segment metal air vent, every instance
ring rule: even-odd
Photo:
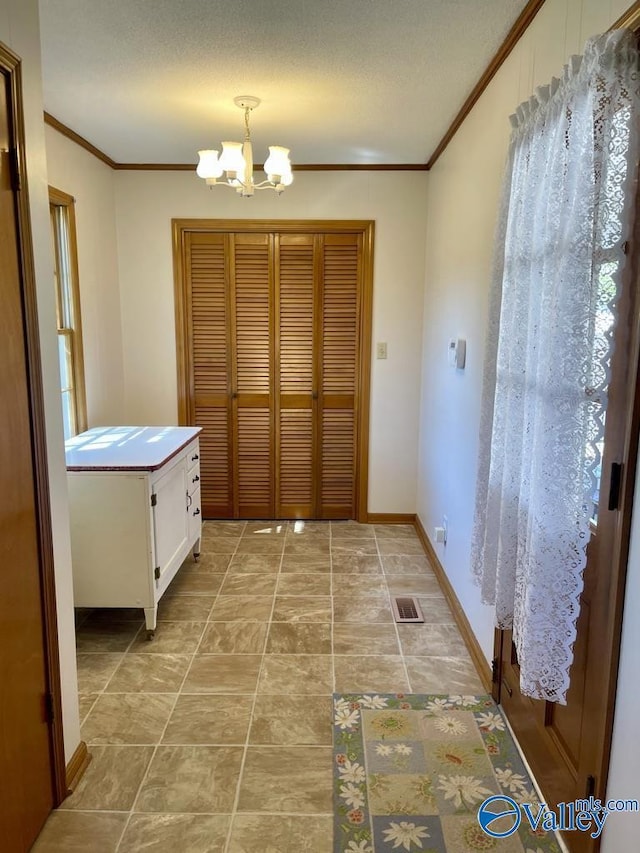
[[[419,604],[416,597],[396,596],[392,598],[392,605],[395,621],[398,623],[421,623],[425,621]]]

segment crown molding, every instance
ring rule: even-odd
[[[475,104],[534,19],[538,12],[544,4],[545,0],[530,0],[516,21],[496,54],[467,99],[428,161],[427,168],[431,169],[447,147]],[[640,0],[636,0],[629,8],[609,29],[615,29],[624,27],[640,31]]]
[[[427,163],[407,164],[304,164],[294,165],[293,170],[298,172],[307,171],[430,171],[447,147],[491,81],[526,31],[544,4],[545,0],[530,0],[513,25],[502,44],[435,149]],[[194,164],[146,163],[118,163],[78,134],[45,111],[44,116],[45,122],[88,151],[114,170],[155,171],[190,171],[195,169]],[[640,31],[640,0],[636,0],[622,16],[612,25],[611,29],[626,27]],[[261,168],[261,164],[256,164],[256,168]]]
[[[44,113],[44,122],[92,154],[112,169],[117,167],[117,164],[107,155],[83,137],[61,122],[46,111]]]
[[[428,171],[428,166],[425,162],[416,164],[293,164],[292,168],[294,172],[327,171]],[[162,171],[195,171],[195,164],[142,163],[115,163],[113,168],[117,170]],[[263,170],[263,164],[255,163],[254,170]]]
[[[545,0],[530,0],[527,4],[515,22],[505,39],[478,82],[471,92],[445,134],[428,161],[428,168],[431,169],[445,150],[468,115],[491,81],[534,19],[538,12],[544,4]]]
[[[409,164],[301,164],[293,166],[293,171],[428,171],[432,168],[449,144],[477,101],[535,17],[546,0],[530,0],[514,24],[495,56],[474,88],[437,146],[427,163]],[[44,116],[45,122],[62,134],[95,156],[114,170],[135,171],[190,171],[195,169],[195,164],[155,163],[118,163],[77,133],[45,111]],[[635,10],[640,15],[640,1],[634,4],[626,15]],[[255,168],[261,168],[261,164],[256,164]],[[628,24],[617,24],[623,26]]]
[[[640,0],[633,3],[625,13],[614,23],[610,29],[627,28],[632,29],[636,31],[640,31]]]
[[[133,171],[188,171],[195,172],[195,163],[118,163],[79,134],[45,111],[44,116],[44,122],[86,150],[114,170]],[[293,166],[293,171],[299,172],[308,171],[428,171],[429,166],[425,163],[409,164],[381,164],[297,164]],[[254,169],[263,169],[263,164],[255,164]]]

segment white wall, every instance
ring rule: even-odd
[[[447,547],[437,545],[438,554],[488,659],[492,658],[493,632],[493,609],[483,606],[471,578],[469,561],[477,459],[479,417],[491,255],[499,195],[509,135],[508,116],[536,87],[558,75],[570,53],[580,53],[587,37],[606,30],[630,6],[630,0],[548,0],[429,175],[429,184],[423,364],[419,464],[418,513],[429,534],[448,515],[449,531]],[[630,565],[627,615],[624,635],[610,780],[610,790],[627,797],[637,796],[637,782],[633,776],[640,761],[636,724],[640,701],[640,674],[637,589],[640,581],[640,512],[634,522],[632,559]],[[604,834],[603,853],[632,849],[631,820],[611,816]],[[454,335],[467,338],[467,368],[460,374],[447,366],[446,340]]]
[[[176,423],[177,407],[171,218],[340,219],[372,219],[376,221],[374,277],[373,340],[388,342],[388,361],[373,361],[371,405],[369,512],[415,513],[421,337],[422,317],[416,306],[421,305],[424,282],[424,238],[426,223],[427,173],[344,172],[298,173],[292,186],[279,198],[267,191],[245,200],[222,186],[210,190],[191,172],[120,172],[116,173],[116,197],[125,376],[125,409],[128,422],[153,424]]]
[[[27,170],[33,237],[40,333],[50,487],[61,671],[65,757],[68,762],[80,740],[75,649],[75,639],[66,475],[63,447],[63,439],[57,347],[53,272],[53,258],[50,232],[41,81],[40,48],[37,0],[5,0],[0,7],[0,40],[22,58],[22,64]]]
[[[120,296],[118,273],[113,170],[94,156],[47,125],[45,131],[48,179],[50,185],[73,196],[75,201],[81,310],[84,344],[84,357],[88,426],[114,425],[124,422],[124,381],[122,347]]]

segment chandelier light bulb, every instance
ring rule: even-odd
[[[280,178],[285,175],[291,172],[291,163],[289,157],[289,149],[281,146],[269,146],[269,155],[264,165],[264,170],[267,175],[268,180],[274,183],[281,183]]]
[[[242,142],[222,141],[222,152],[219,162],[222,169],[228,173],[235,173],[231,177],[235,178],[237,174],[243,177],[245,168],[245,162],[242,150]]]
[[[223,172],[223,168],[218,159],[218,150],[210,149],[198,150],[199,162],[196,171],[197,175],[204,179],[216,179],[222,176]]]

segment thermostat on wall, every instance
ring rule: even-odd
[[[466,343],[465,339],[450,339],[448,349],[448,364],[458,369],[464,369],[466,357]]]

